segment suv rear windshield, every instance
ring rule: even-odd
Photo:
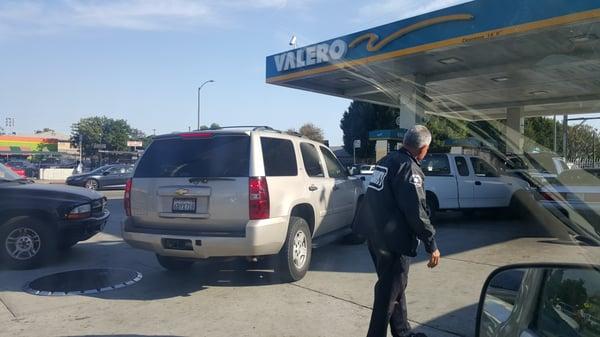
[[[134,174],[135,178],[184,177],[249,177],[250,137],[246,135],[218,135],[211,138],[180,138],[158,139],[153,142],[142,157]]]

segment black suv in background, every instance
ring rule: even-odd
[[[110,214],[106,207],[106,198],[97,192],[80,188],[58,185],[36,184],[17,175],[0,163],[0,263],[16,269],[24,269],[36,266],[52,257],[59,250],[68,249],[80,241],[86,240],[102,230]]]

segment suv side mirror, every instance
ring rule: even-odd
[[[518,265],[503,267],[496,270],[488,277],[481,294],[477,316],[476,336],[480,337],[541,336],[556,335],[563,336],[592,336],[600,333],[600,321],[598,314],[600,310],[600,266],[568,264],[557,265],[551,264],[538,264],[536,265]]]

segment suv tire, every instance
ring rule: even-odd
[[[305,219],[299,217],[291,216],[287,236],[284,244],[278,256],[278,260],[277,271],[284,282],[294,282],[303,278],[308,270],[311,261],[312,237],[308,224]]]
[[[54,233],[48,226],[35,217],[27,216],[17,216],[0,225],[0,260],[4,261],[10,268],[17,269],[29,269],[38,266],[43,262],[52,258],[56,252],[56,242]]]
[[[190,269],[194,263],[194,261],[190,260],[181,259],[173,257],[156,254],[157,259],[160,265],[164,268],[171,271],[182,271]]]

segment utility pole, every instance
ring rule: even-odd
[[[562,154],[565,160],[567,160],[568,153],[567,149],[568,143],[568,115],[564,113],[563,118],[563,145]]]
[[[553,131],[554,129],[553,136],[553,152],[556,153],[557,153],[557,127],[556,118],[556,114],[554,114],[553,119]]]
[[[79,135],[79,161],[83,166],[82,155],[83,148],[82,145],[82,139],[83,137],[81,133]]]

